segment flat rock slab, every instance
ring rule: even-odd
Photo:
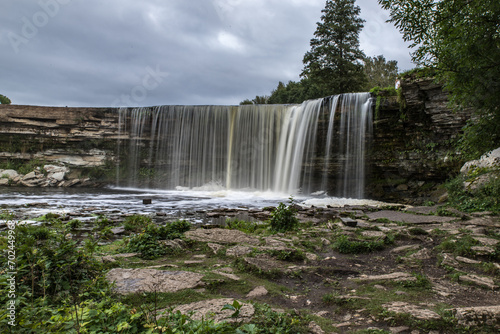
[[[489,289],[495,290],[499,287],[495,284],[494,280],[488,277],[483,277],[471,274],[468,275],[466,275],[460,276],[459,280],[465,282],[469,283]]]
[[[241,321],[246,322],[251,320],[255,312],[254,305],[240,302],[242,305],[238,318],[232,318],[231,315],[235,312],[230,310],[221,310],[227,304],[233,305],[234,299],[230,298],[224,298],[222,299],[212,299],[178,306],[172,311],[176,312],[178,311],[184,314],[189,314],[190,312],[194,312],[191,317],[193,320],[212,319],[216,322],[237,322]]]
[[[402,222],[410,224],[425,224],[440,223],[444,223],[460,219],[456,217],[449,217],[418,215],[397,211],[385,210],[376,212],[366,213],[370,220],[383,219],[387,219],[391,221],[395,221]]]
[[[236,243],[243,244],[247,244],[254,245],[259,244],[259,239],[249,236],[245,233],[241,231],[237,230],[233,230],[217,228],[211,229],[201,229],[201,228],[186,232],[185,235],[186,238],[197,241],[214,243],[229,244]]]
[[[389,311],[399,314],[408,314],[413,317],[419,320],[429,321],[430,320],[438,320],[442,317],[435,312],[431,310],[423,308],[419,306],[411,304],[404,302],[395,302],[391,303],[382,305]]]
[[[203,285],[202,279],[203,275],[198,273],[179,271],[170,271],[150,269],[130,269],[114,268],[107,273],[106,277],[108,281],[116,283],[115,288],[117,293],[123,294],[127,294],[139,292],[174,292],[185,289],[192,289]]]
[[[461,308],[457,308],[453,310],[457,319],[459,324],[463,326],[469,326],[473,327],[486,325],[494,327],[496,329],[500,329],[500,304],[495,306],[471,307]]]
[[[395,272],[395,273],[380,275],[361,275],[360,277],[354,278],[352,279],[358,279],[362,281],[392,281],[396,282],[407,281],[416,281],[416,277],[413,276],[407,273],[401,272]]]

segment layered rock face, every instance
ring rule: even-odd
[[[436,185],[445,181],[458,172],[463,162],[454,152],[452,142],[459,134],[466,121],[470,116],[470,111],[453,112],[448,106],[448,95],[430,78],[402,79],[402,94],[400,100],[393,97],[384,98],[374,113],[373,136],[366,155],[367,169],[365,195],[369,198],[390,201],[407,202],[411,199],[419,198],[421,202],[428,200],[436,201],[440,194],[434,192]],[[82,181],[89,179],[112,183],[116,181],[116,165],[127,152],[118,151],[119,144],[130,141],[130,129],[124,128],[119,119],[119,111],[115,108],[79,108],[0,105],[0,162],[12,161],[23,162],[39,160],[41,169],[46,164],[66,167],[71,170],[59,182],[77,179]],[[312,170],[312,177],[320,181],[326,167],[329,175],[338,175],[339,162],[331,162],[327,167],[320,156],[324,147],[318,143],[317,148],[318,156]],[[326,135],[328,127],[328,118],[326,114],[319,117],[318,136]],[[34,170],[27,170],[22,173],[23,177]],[[57,183],[39,181],[50,186]],[[12,166],[4,166],[3,169],[17,169]]]
[[[401,95],[399,99],[392,97],[382,100],[379,110],[375,112],[372,148],[368,158],[368,164],[370,171],[367,182],[369,197],[387,200],[397,200],[413,198],[418,198],[422,201],[429,200],[436,201],[439,197],[439,191],[435,191],[437,185],[457,174],[463,162],[461,157],[454,150],[453,142],[459,135],[462,128],[471,115],[472,110],[453,111],[448,105],[448,94],[431,78],[409,78],[401,81]]]
[[[0,105],[0,159],[5,160],[9,159],[32,160],[37,159],[49,162],[57,162],[66,164],[71,167],[94,167],[103,165],[106,159],[113,157],[115,143],[118,138],[118,123],[117,110],[110,108],[83,108],[49,107],[14,105]]]

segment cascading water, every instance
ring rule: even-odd
[[[120,129],[119,162],[117,182],[119,186],[168,189],[191,188],[212,186],[243,190],[273,191],[288,194],[309,193],[321,190],[333,192],[338,196],[362,198],[364,185],[364,165],[365,143],[371,127],[370,93],[356,93],[309,101],[297,105],[194,106],[167,106],[125,109],[120,109]],[[341,160],[341,166],[334,171],[331,167]]]

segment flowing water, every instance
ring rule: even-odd
[[[52,189],[4,188],[0,190],[0,203],[3,207],[32,208],[30,216],[56,210],[66,212],[85,210],[104,214],[124,210],[130,213],[168,213],[207,210],[222,208],[260,208],[286,202],[290,194],[302,205],[341,206],[347,204],[377,204],[369,201],[362,201],[364,187],[366,146],[371,134],[372,119],[369,93],[356,93],[308,101],[298,105],[202,106],[164,106],[120,110],[120,141],[117,148],[119,159],[116,187],[104,189]],[[146,206],[141,203],[144,198],[152,199],[152,204]]]
[[[371,132],[371,110],[369,93],[355,93],[308,101],[298,105],[203,106],[163,106],[151,108],[121,109],[120,114],[120,130],[132,139],[120,143],[121,160],[118,169],[117,186],[169,190],[180,189],[185,190],[201,187],[207,184],[216,184],[228,190],[285,193],[291,195],[315,193],[319,191],[328,192],[340,197],[364,198],[365,146]],[[330,165],[338,165],[335,171],[331,171]],[[327,126],[322,125],[327,120]]]

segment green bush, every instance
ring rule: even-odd
[[[127,217],[124,221],[124,229],[127,231],[139,232],[143,230],[144,228],[150,224],[152,224],[152,220],[150,217],[142,215],[132,215],[134,216]]]
[[[270,222],[271,231],[278,233],[281,233],[297,229],[299,222],[295,215],[296,215],[296,210],[294,207],[294,201],[292,197],[290,197],[290,203],[287,207],[284,203],[280,202],[277,208],[273,211]]]
[[[191,223],[182,220],[169,223],[163,226],[158,226],[154,224],[149,224],[142,233],[135,235],[130,238],[126,248],[127,251],[132,252],[139,253],[142,258],[149,259],[153,259],[167,254],[170,250],[163,246],[160,242],[162,240],[171,240],[181,238],[184,233],[190,229]]]
[[[465,189],[464,185],[465,177],[460,176],[446,183],[449,196],[449,204],[462,211],[468,212],[489,211],[496,213],[500,213],[500,177],[495,178],[495,177],[490,178],[490,181],[483,186],[472,192]]]

